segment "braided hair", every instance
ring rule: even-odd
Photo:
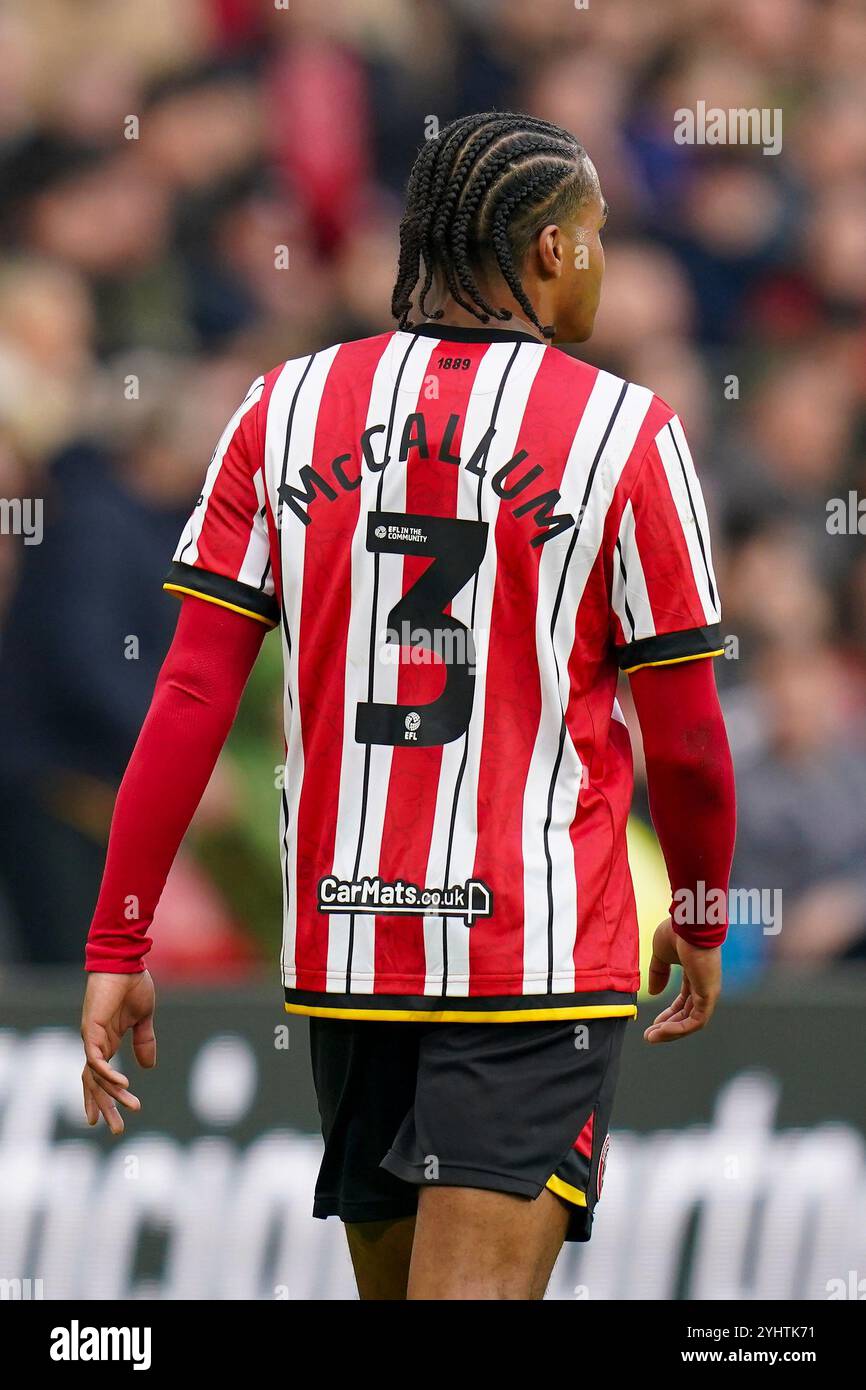
[[[480,291],[475,272],[478,267],[496,267],[529,320],[547,339],[555,335],[555,325],[542,326],[522,284],[518,269],[535,233],[547,223],[566,221],[592,196],[597,182],[583,147],[571,133],[547,121],[523,114],[486,112],[453,120],[422,148],[415,161],[408,182],[405,212],[401,221],[398,272],[392,296],[392,312],[402,330],[412,326],[409,319],[418,283],[417,307],[425,317],[442,318],[443,309],[428,315],[426,303],[436,269],[440,270],[455,302],[482,322],[511,319],[512,311],[491,305]]]

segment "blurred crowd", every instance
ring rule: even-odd
[[[15,533],[7,507],[0,542],[0,959],[77,963],[98,883],[111,804],[177,615],[160,582],[220,429],[253,377],[292,354],[387,328],[403,186],[424,133],[469,110],[521,108],[570,127],[595,159],[611,211],[606,237],[608,272],[596,333],[580,355],[657,390],[684,418],[711,512],[728,650],[717,664],[738,769],[740,824],[735,883],[784,893],[784,928],[772,934],[744,922],[731,936],[744,972],[866,955],[866,552],[852,505],[846,532],[828,527],[828,501],[866,496],[866,5],[855,0],[328,0],[83,0],[4,0],[0,5],[0,499],[43,499],[44,536],[38,545]],[[274,653],[268,655],[198,821],[195,856],[182,856],[162,908],[177,967],[205,956],[244,970],[279,924],[273,852]],[[783,149],[676,144],[673,113],[701,101],[709,107],[782,109]]]

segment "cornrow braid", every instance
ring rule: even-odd
[[[417,278],[422,236],[422,225],[415,209],[424,205],[428,196],[433,163],[437,152],[434,143],[428,142],[417,157],[410,175],[407,192],[407,205],[400,226],[400,247],[397,279],[392,299],[392,313],[399,318],[408,314],[411,303],[411,297],[402,302],[400,287]]]
[[[486,120],[486,115],[463,118],[452,123],[434,139],[427,142],[417,157],[409,178],[405,210],[400,227],[400,256],[397,281],[392,296],[392,313],[405,327],[412,304],[412,294],[416,286],[422,259],[425,267],[425,279],[418,299],[421,308],[433,282],[434,262],[430,241],[430,220],[423,211],[438,200],[447,174],[447,165],[443,164],[443,157],[450,151],[452,141],[463,139]],[[436,179],[437,170],[441,171],[438,183]]]
[[[499,200],[493,212],[489,235],[501,273],[517,301],[546,337],[554,337],[555,325],[540,326],[531,303],[527,296],[514,263],[508,236],[509,225],[516,207],[523,202],[531,206],[545,205],[561,185],[562,175],[561,164],[557,163],[546,168],[536,168],[529,174],[525,183],[511,189]],[[516,177],[509,182],[517,183]]]
[[[453,296],[457,302],[475,314],[481,309],[483,322],[492,316],[501,317],[508,311],[496,311],[478,294],[476,299],[473,280],[465,252],[468,225],[484,193],[483,181],[476,179],[473,186],[470,180],[472,172],[482,155],[498,137],[495,127],[474,132],[463,144],[450,176],[431,231],[431,246],[434,260],[441,264]],[[458,283],[467,292],[467,301],[456,287]]]
[[[535,231],[547,222],[567,220],[591,197],[597,183],[583,147],[566,129],[526,114],[487,112],[454,120],[420,150],[408,179],[405,211],[401,221],[398,272],[392,296],[392,312],[402,330],[410,327],[413,304],[424,316],[440,318],[443,310],[427,315],[426,301],[437,270],[442,274],[454,301],[482,322],[511,319],[511,310],[491,305],[479,287],[476,270],[494,263],[525,315],[546,338],[554,337],[555,326],[541,324],[522,284],[519,269]]]

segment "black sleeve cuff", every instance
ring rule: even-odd
[[[254,618],[270,626],[275,626],[279,621],[279,607],[274,597],[240,581],[222,576],[210,571],[175,561],[168,572],[163,587],[167,591],[179,594],[190,594]]]
[[[630,673],[645,666],[672,664],[692,659],[721,655],[725,651],[719,623],[714,625],[666,634],[655,635],[629,643],[618,651],[618,663],[623,672]]]

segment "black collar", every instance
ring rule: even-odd
[[[511,341],[529,342],[541,346],[545,346],[544,342],[528,333],[514,329],[502,328],[469,327],[457,326],[435,321],[412,326],[408,331],[424,336],[434,337],[446,342],[488,342]]]

